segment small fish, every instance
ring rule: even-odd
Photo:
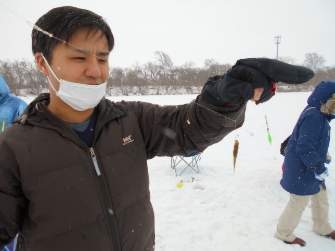
[[[233,157],[234,169],[234,173],[235,171],[236,161],[238,152],[239,144],[239,142],[236,138],[235,141],[233,151]]]

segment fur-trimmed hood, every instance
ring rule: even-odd
[[[319,84],[316,87],[312,93],[309,97],[307,101],[308,104],[318,109],[322,112],[328,115],[334,115],[335,111],[335,97],[333,97],[333,94],[335,94],[335,81],[324,81]]]

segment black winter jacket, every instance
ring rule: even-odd
[[[94,250],[107,251],[154,250],[154,214],[150,199],[147,160],[156,156],[186,155],[193,151],[203,151],[209,146],[218,142],[230,132],[243,125],[246,103],[237,108],[218,107],[208,104],[200,94],[196,100],[188,104],[175,106],[162,106],[141,102],[122,102],[116,103],[103,99],[99,104],[93,147],[89,149],[85,144],[68,125],[51,114],[46,107],[49,100],[49,94],[42,94],[28,106],[24,115],[19,118],[16,123],[5,130],[0,136],[0,249],[10,242],[19,231],[19,250],[46,251],[90,251]]]

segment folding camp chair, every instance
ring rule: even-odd
[[[186,156],[175,156],[171,157],[171,168],[175,170],[176,177],[177,175],[178,177],[177,171],[177,167],[179,164],[179,167],[184,168],[179,174],[179,177],[189,166],[194,172],[199,173],[198,162],[200,161],[202,152],[193,152]]]

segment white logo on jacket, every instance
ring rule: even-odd
[[[124,141],[123,145],[129,144],[130,143],[134,141],[131,137],[133,136],[131,135],[128,136],[123,138],[123,143]]]

